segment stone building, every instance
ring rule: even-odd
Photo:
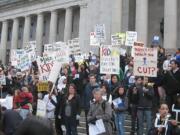
[[[36,40],[38,54],[41,54],[43,49],[43,45],[57,41],[66,41],[70,39],[79,37],[81,50],[84,52],[88,52],[90,50],[97,50],[97,48],[92,48],[89,44],[89,36],[90,32],[94,31],[94,26],[97,24],[105,24],[106,28],[106,44],[110,44],[110,40],[111,34],[118,32],[124,32],[128,30],[138,32],[138,40],[144,42],[146,46],[151,44],[153,36],[157,35],[161,37],[161,45],[167,48],[175,48],[180,47],[179,43],[180,39],[180,0],[0,0],[0,55],[3,63],[9,59],[9,53],[11,49],[22,48],[25,42]]]

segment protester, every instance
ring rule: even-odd
[[[61,119],[63,118],[66,129],[66,134],[69,135],[77,135],[77,129],[78,121],[80,117],[80,111],[81,113],[80,106],[80,98],[78,94],[77,96],[76,88],[74,84],[70,84],[68,88],[68,90],[67,95],[65,95],[60,106],[61,106],[60,109],[60,113]]]
[[[19,112],[22,118],[25,119],[26,119],[26,117],[32,113],[32,107],[33,97],[31,91],[30,93],[27,87],[22,87],[21,91],[18,96],[19,96],[18,101],[15,101],[18,103],[15,103],[20,105],[19,107],[20,111]]]
[[[83,96],[83,105],[85,113],[86,121],[86,125],[87,133],[88,135],[88,130],[87,119],[87,115],[89,111],[90,107],[90,102],[92,102],[93,97],[93,93],[92,92],[94,89],[99,87],[99,85],[96,81],[96,76],[94,74],[90,74],[89,77],[89,83],[86,85]]]
[[[99,88],[95,88],[93,91],[94,98],[94,102],[91,104],[87,119],[89,124],[95,124],[97,120],[103,120],[103,121],[105,128],[106,131],[104,133],[98,134],[101,135],[112,135],[112,129],[110,121],[111,122],[112,113],[112,109],[110,104],[102,99],[102,92]]]
[[[115,113],[115,120],[116,126],[118,133],[118,135],[125,135],[125,130],[124,128],[125,124],[124,126],[125,120],[125,112],[128,108],[128,97],[127,99],[125,88],[123,86],[119,86],[119,87],[115,89],[114,95],[113,106]]]
[[[152,123],[152,100],[154,96],[154,92],[151,86],[148,85],[148,78],[146,77],[144,77],[142,83],[138,85],[137,86],[133,93],[133,94],[138,97],[136,97],[138,101],[137,108],[138,127],[138,135],[142,135],[144,132],[144,122],[146,119],[147,124],[146,125],[147,130],[146,131],[146,135],[147,135],[147,134],[151,127]],[[145,119],[144,118],[145,116]]]

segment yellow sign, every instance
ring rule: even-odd
[[[39,82],[37,86],[38,90],[38,92],[47,91],[49,90],[49,87],[48,82]]]

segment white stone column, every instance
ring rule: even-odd
[[[25,16],[24,30],[23,35],[23,49],[25,47],[27,42],[29,42],[30,38],[30,34],[31,20],[31,16],[29,15],[27,16]]]
[[[44,24],[44,17],[43,13],[39,13],[37,16],[37,20],[36,35],[36,39],[37,49],[37,53],[40,57],[41,56],[43,49],[42,51],[43,47],[43,30],[44,26],[43,28]]]
[[[118,32],[121,32],[122,28],[122,1],[124,0],[113,0],[112,5],[112,28],[111,33],[114,34]]]
[[[135,24],[136,28],[135,26],[138,36],[138,41],[144,42],[145,46],[147,46],[148,30],[148,0],[136,0],[136,26]]]
[[[86,38],[90,36],[89,35],[87,31],[87,4],[82,4],[84,5],[80,5],[80,14],[79,29],[79,41],[81,50],[85,50],[83,51],[88,52],[90,46],[87,44],[88,39]]]
[[[72,13],[73,9],[74,8],[70,7],[66,9],[65,17],[65,21],[64,36],[64,40],[65,42],[71,39],[72,33],[72,23],[73,11]]]
[[[51,11],[51,15],[50,26],[49,42],[50,43],[56,42],[57,28],[58,14],[59,13],[55,10],[53,11]]]
[[[17,49],[18,45],[18,41],[19,27],[19,20],[20,19],[17,18],[13,19],[13,23],[12,34],[11,47],[11,49]]]
[[[177,46],[177,7],[178,3],[177,5],[177,0],[165,0],[164,15],[164,47],[167,48],[176,48]]]
[[[0,59],[1,59],[3,64],[5,64],[6,60],[6,55],[7,49],[6,51],[7,47],[7,43],[8,29],[8,21],[6,20],[2,22],[2,28],[1,37],[0,52]]]

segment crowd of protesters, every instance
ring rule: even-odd
[[[133,76],[133,58],[130,56],[120,56],[120,70],[118,75],[105,75],[99,73],[100,60],[99,57],[89,52],[89,57],[80,63],[76,63],[73,56],[71,58],[71,62],[68,64],[63,66],[60,73],[52,93],[48,92],[38,92],[37,88],[37,84],[41,81],[39,75],[37,63],[33,62],[29,71],[23,72],[19,69],[15,69],[9,62],[8,67],[0,63],[0,75],[6,75],[6,85],[0,85],[1,91],[1,98],[13,97],[13,108],[1,104],[1,131],[6,135],[28,135],[45,134],[52,135],[53,133],[52,122],[55,122],[56,135],[63,135],[64,128],[67,135],[77,135],[77,128],[82,112],[85,112],[87,134],[89,134],[88,128],[89,124],[95,124],[97,120],[102,119],[104,123],[106,132],[101,135],[111,135],[115,134],[120,135],[125,135],[125,120],[128,113],[131,117],[131,135],[144,135],[180,135],[180,113],[176,119],[176,115],[172,110],[172,105],[178,110],[180,110],[180,58],[180,48],[173,54],[166,54],[164,49],[158,46],[158,70],[157,77],[153,78],[137,76]],[[41,99],[48,104],[46,104],[46,117],[47,119],[35,117],[37,109],[37,99]],[[163,124],[165,118],[169,115],[171,115],[165,127],[156,127],[155,125],[156,113],[159,113],[160,117],[158,123]],[[113,104],[113,100],[119,98],[120,100],[118,105]]]

